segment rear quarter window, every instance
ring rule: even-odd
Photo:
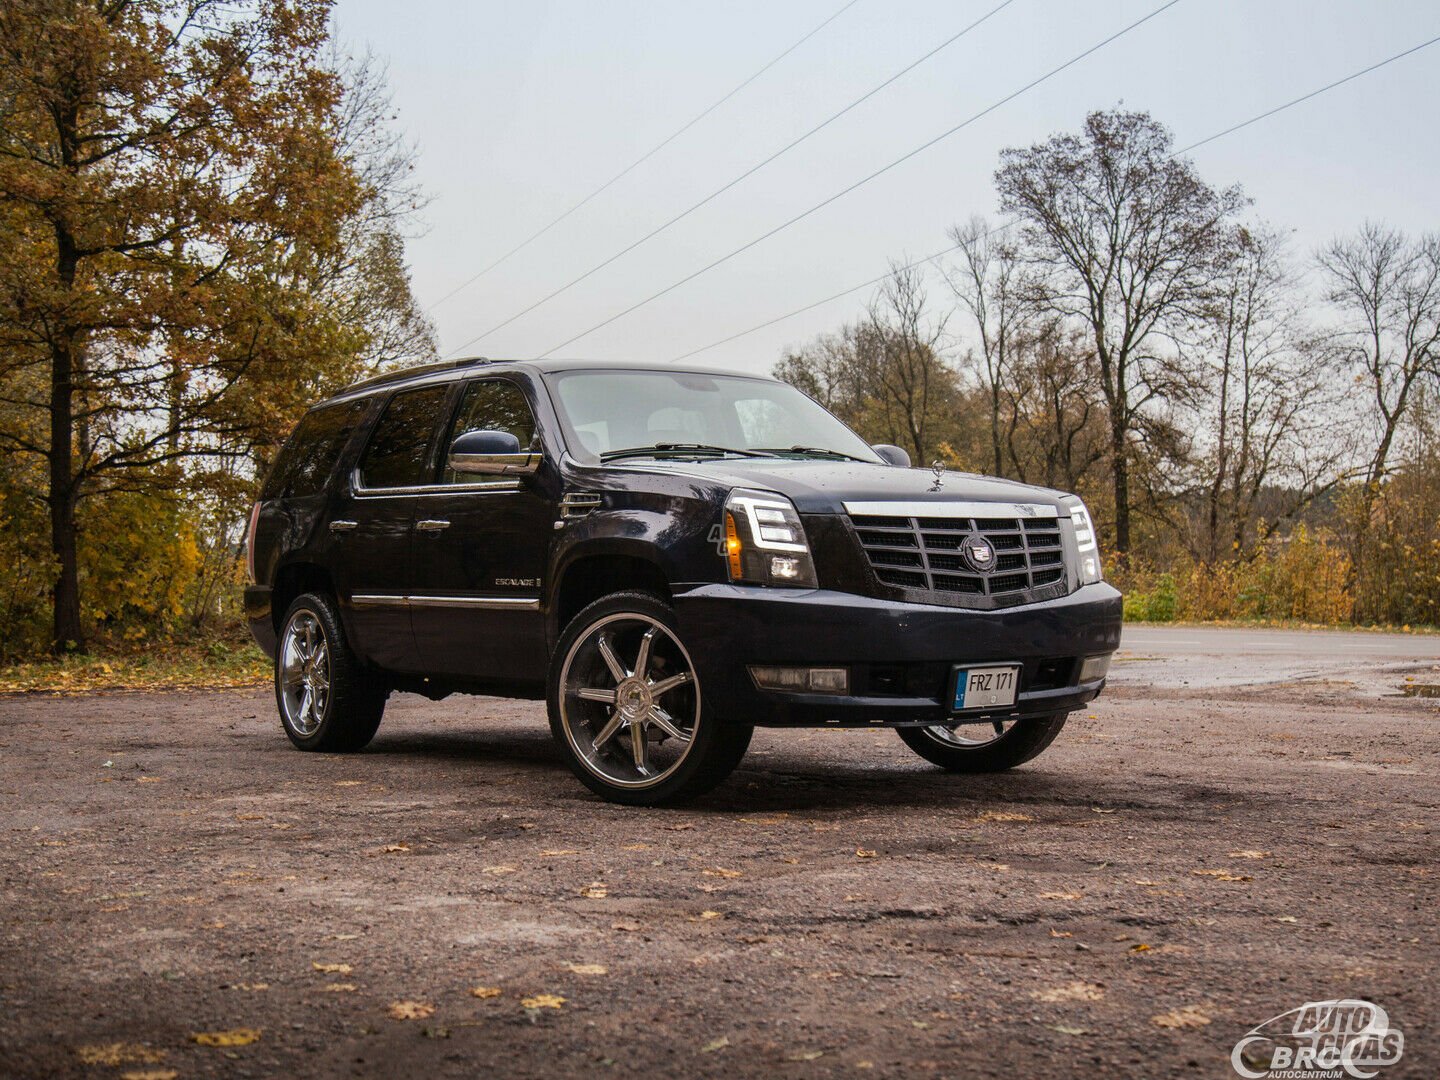
[[[313,495],[323,490],[342,451],[364,414],[368,402],[361,400],[320,408],[307,413],[301,420],[279,453],[262,490],[262,498],[267,499]]]

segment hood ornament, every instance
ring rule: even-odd
[[[932,462],[931,469],[934,479],[932,485],[928,490],[932,492],[940,491],[943,485],[943,476],[946,470],[946,466],[943,461],[937,459]]]

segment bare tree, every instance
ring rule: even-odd
[[[1424,381],[1440,379],[1440,235],[1430,233],[1413,242],[1397,230],[1367,222],[1354,237],[1333,240],[1317,257],[1327,283],[1327,297],[1339,310],[1344,321],[1336,336],[1367,394],[1374,444],[1366,465],[1367,506],[1388,473],[1395,440]]]
[[[1209,344],[1213,363],[1209,447],[1203,466],[1208,469],[1195,555],[1211,562],[1243,553],[1252,542],[1263,540],[1343,479],[1347,441],[1337,436],[1332,355],[1306,332],[1300,316],[1296,280],[1287,262],[1283,238],[1271,230],[1238,229],[1231,262],[1220,283],[1210,322]],[[1269,516],[1261,525],[1262,501]]]
[[[923,272],[916,267],[892,264],[892,273],[870,305],[869,322],[879,348],[862,351],[862,358],[869,363],[868,382],[883,411],[891,420],[891,426],[904,432],[904,440],[917,463],[928,461],[934,452],[933,425],[937,405],[954,387],[954,375],[937,348],[944,333],[945,319],[930,319]]]
[[[1047,285],[1055,310],[1089,327],[1110,427],[1110,453],[1113,477],[1116,554],[1123,559],[1131,547],[1131,445],[1144,435],[1147,407],[1187,391],[1190,381],[1173,340],[1200,317],[1213,297],[1213,281],[1228,234],[1227,223],[1245,203],[1237,187],[1219,191],[1204,183],[1190,162],[1171,156],[1172,134],[1146,113],[1091,112],[1080,135],[1059,135],[1029,148],[1003,150],[996,178],[1003,209],[1020,216],[1028,259],[1048,276]]]
[[[1015,246],[994,236],[995,231],[983,217],[973,216],[965,225],[952,226],[948,234],[959,250],[957,265],[941,269],[947,283],[967,315],[977,338],[985,388],[989,396],[989,427],[992,470],[995,475],[1004,475],[1005,421],[1002,415],[1017,350],[1036,309],[1034,283],[1028,279]]]

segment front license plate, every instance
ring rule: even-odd
[[[1015,704],[1021,667],[1016,665],[956,669],[953,705],[954,711],[968,711],[1011,707]]]

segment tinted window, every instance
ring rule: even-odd
[[[522,450],[540,450],[540,443],[532,412],[521,390],[516,384],[503,380],[483,380],[470,383],[465,389],[454,424],[445,443],[446,447],[459,435],[472,431],[486,430],[508,432],[516,437]],[[469,483],[485,479],[471,474],[459,474],[445,468],[444,479],[446,483]]]
[[[442,385],[397,393],[388,403],[371,436],[360,465],[361,481],[366,488],[406,487],[430,483],[433,477],[431,451],[435,431],[439,424],[450,387]]]
[[[339,456],[363,414],[368,403],[362,400],[315,410],[304,416],[278,455],[264,488],[262,497],[266,499],[312,495],[323,490]]]

